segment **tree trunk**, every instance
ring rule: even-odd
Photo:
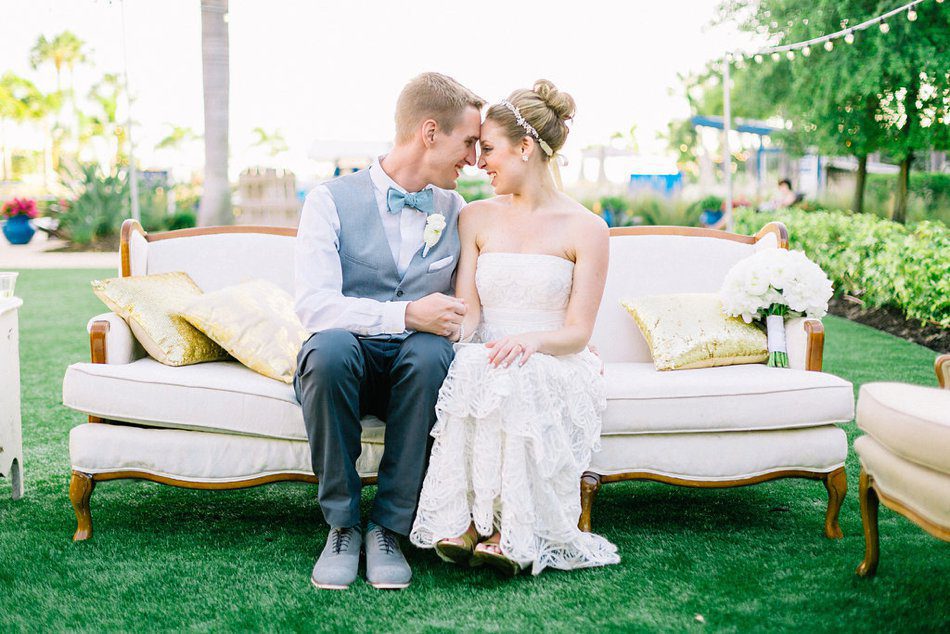
[[[908,152],[908,155],[901,161],[892,216],[892,220],[903,224],[906,222],[907,204],[909,185],[909,176],[911,165],[913,158],[913,152]]]
[[[864,199],[867,171],[868,156],[865,154],[857,157],[858,161],[853,204],[851,209],[856,213],[863,213],[864,209]]]
[[[203,190],[198,219],[199,225],[229,224],[233,221],[228,174],[229,76],[229,58],[228,25],[224,18],[228,12],[228,0],[201,0],[202,22],[202,55],[203,77],[205,165]]]

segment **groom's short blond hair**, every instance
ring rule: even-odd
[[[423,121],[430,119],[434,120],[444,132],[451,133],[465,109],[470,106],[480,111],[486,102],[451,77],[435,72],[425,72],[412,79],[402,90],[397,101],[395,120],[396,128],[396,142],[400,143],[409,140]]]

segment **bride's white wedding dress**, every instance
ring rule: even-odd
[[[410,538],[418,547],[431,548],[440,539],[462,535],[473,520],[480,535],[489,536],[500,525],[502,553],[537,574],[546,567],[570,569],[619,563],[616,547],[601,536],[580,531],[577,526],[580,513],[580,479],[600,441],[601,415],[607,402],[599,358],[588,351],[558,357],[536,353],[521,367],[518,360],[508,368],[489,366],[487,350],[482,343],[457,344],[455,357],[439,395],[431,456]],[[483,342],[518,333],[555,330],[563,324],[573,280],[573,262],[553,255],[490,252],[479,255],[475,281],[480,296],[482,319],[475,340]]]

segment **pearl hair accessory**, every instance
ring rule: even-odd
[[[515,117],[517,123],[524,128],[528,135],[534,138],[538,143],[547,156],[551,157],[554,153],[551,147],[541,138],[539,134],[533,126],[525,120],[516,106],[506,100],[503,100],[498,103],[504,106],[512,112]],[[527,156],[523,160],[528,161]]]

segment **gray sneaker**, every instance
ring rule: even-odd
[[[348,528],[331,528],[324,548],[313,569],[311,580],[312,585],[320,589],[342,590],[347,589],[357,576],[362,542],[362,536],[360,526]]]
[[[412,571],[400,549],[397,535],[385,528],[370,522],[367,529],[365,549],[366,553],[366,577],[369,584],[378,589],[402,589],[408,587],[412,576]]]

